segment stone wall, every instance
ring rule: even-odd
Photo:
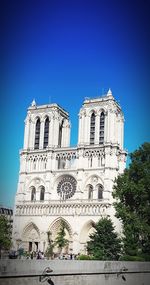
[[[148,285],[150,278],[150,262],[130,262],[104,261],[88,261],[66,260],[0,260],[0,284],[5,285],[18,285],[16,284],[23,285],[28,284],[32,285],[39,284],[69,285],[125,285]],[[52,269],[52,272],[48,273],[47,277],[42,276],[43,271],[47,268]],[[52,282],[48,284],[47,279],[51,278]]]

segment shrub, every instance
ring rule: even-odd
[[[135,256],[126,255],[122,256],[119,260],[122,261],[145,261],[145,259],[141,256]]]
[[[79,260],[91,260],[92,259],[89,255],[85,255],[84,254],[80,255],[76,258]]]

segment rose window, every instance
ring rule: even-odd
[[[62,179],[58,184],[57,188],[57,192],[61,199],[62,198],[64,200],[70,198],[75,194],[76,190],[76,181],[72,176],[66,175],[66,176],[62,178]]]

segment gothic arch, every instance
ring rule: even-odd
[[[43,179],[41,177],[35,176],[37,177],[32,178],[27,185],[27,188],[31,187],[29,186],[33,186],[38,187],[36,186],[40,187],[38,186],[43,185],[45,188],[45,183]]]
[[[45,199],[45,187],[42,185],[41,184],[38,188],[38,189],[40,193],[40,201],[44,201]]]
[[[38,116],[36,113],[36,115],[32,117],[32,122],[36,124],[36,123],[39,118],[41,122],[41,117],[38,113]]]
[[[41,119],[44,123],[47,118],[48,118],[50,122],[50,119],[51,121],[50,114],[49,113],[45,113],[41,116],[43,117]]]
[[[48,116],[46,116],[44,122],[44,135],[43,144],[43,148],[46,148],[48,146],[49,132],[49,127],[50,121]]]
[[[40,241],[40,233],[39,229],[36,225],[35,223],[31,222],[27,224],[24,228],[22,235],[22,240],[25,241],[29,241],[33,240],[36,241]]]
[[[101,115],[101,113],[105,113],[103,114],[106,115],[106,110],[104,108],[100,108],[98,111],[98,114]]]
[[[102,186],[99,182],[96,186],[97,196],[98,201],[99,200],[103,199],[103,193],[104,189],[103,184]]]
[[[40,117],[37,117],[35,121],[36,121],[35,124],[35,132],[34,145],[34,149],[39,149],[40,139],[41,126],[41,122]]]
[[[88,184],[86,187],[87,195],[87,199],[89,200],[93,200],[93,193],[94,189],[92,184]]]
[[[95,225],[94,221],[92,220],[90,220],[86,222],[83,226],[80,233],[80,238],[79,236],[80,243],[85,244],[89,239],[89,235],[93,233],[95,229],[94,229],[93,225]]]
[[[61,222],[64,222],[66,228],[65,233],[66,231],[66,238],[70,241],[72,241],[72,230],[71,226],[68,222],[68,221],[61,217],[59,217],[53,221],[49,227],[49,230],[52,234],[52,240],[56,240],[55,239],[59,230],[61,226]]]
[[[36,190],[35,186],[31,186],[29,189],[30,193],[31,201],[36,201]]]
[[[93,114],[94,113],[96,117],[96,110],[95,109],[91,109],[88,114],[91,118],[92,113]]]
[[[85,181],[85,188],[86,190],[86,186],[89,184],[91,184],[94,185],[92,184],[97,185],[99,182],[103,187],[104,184],[103,179],[97,175],[95,174],[93,175],[91,175],[88,177],[87,178]]]

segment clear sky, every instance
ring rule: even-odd
[[[19,150],[23,147],[24,124],[27,109],[34,97],[38,105],[48,103],[57,103],[63,107],[69,112],[72,125],[71,140],[71,145],[77,145],[78,123],[78,113],[85,97],[96,97],[101,95],[111,88],[114,96],[121,106],[125,117],[125,147],[130,153],[143,143],[150,140],[150,78],[149,74],[150,60],[150,31],[149,27],[150,1],[125,1],[105,0],[77,1],[37,0],[15,1],[1,0],[1,19],[2,23],[1,44],[1,71],[0,98],[1,136],[0,144],[1,154],[0,188],[1,194],[0,203],[7,206],[13,206],[17,186],[19,166]]]

